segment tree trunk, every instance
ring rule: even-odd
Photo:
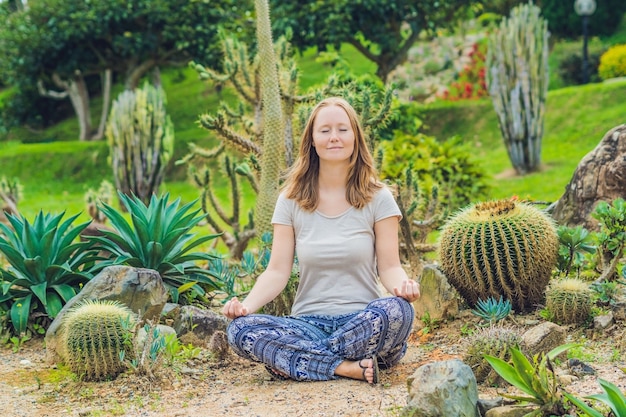
[[[102,93],[103,97],[102,104],[102,110],[100,118],[100,121],[97,132],[92,136],[91,140],[100,140],[103,138],[109,111],[111,98],[112,73],[111,69],[106,69],[102,75]]]
[[[626,196],[626,123],[612,129],[608,132],[594,150],[587,154],[580,162],[562,197],[557,201],[552,212],[553,218],[561,225],[571,226],[581,225],[590,230],[598,230],[598,221],[591,216],[598,202],[605,201],[610,204],[614,199]]]
[[[56,73],[52,75],[52,79],[56,86],[62,89],[64,93],[56,93],[51,91],[43,92],[40,87],[41,94],[53,98],[63,98],[69,96],[71,102],[79,123],[79,139],[82,141],[87,141],[91,139],[92,124],[89,106],[89,95],[85,81],[80,71],[76,71],[72,78],[68,80],[64,80]]]

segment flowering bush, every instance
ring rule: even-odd
[[[438,95],[440,98],[448,100],[473,99],[484,97],[488,95],[485,78],[485,73],[486,69],[485,64],[487,49],[487,40],[483,38],[472,45],[465,57],[465,61],[469,61],[458,74],[456,80],[450,84],[448,88]]]
[[[626,43],[621,45],[617,45],[610,48],[600,57],[600,64],[598,70],[599,75],[602,80],[624,76],[626,76]]]
[[[431,102],[443,96],[451,84],[459,81],[465,68],[472,65],[472,53],[475,44],[481,44],[487,35],[482,31],[477,31],[478,27],[472,26],[472,22],[466,22],[469,26],[465,28],[465,35],[448,36],[440,35],[430,41],[417,43],[409,50],[407,61],[390,74],[389,80],[397,85],[399,89],[398,93],[401,98],[407,101],[418,101]]]

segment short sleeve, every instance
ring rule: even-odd
[[[385,186],[379,190],[375,197],[374,202],[374,218],[375,222],[394,216],[398,216],[398,221],[402,219],[402,215],[397,203],[390,190]]]
[[[295,202],[292,200],[287,199],[283,192],[278,197],[275,207],[271,223],[284,225],[293,226],[293,217],[294,211],[293,209]]]

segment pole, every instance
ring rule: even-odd
[[[589,15],[582,15],[583,33],[583,59],[582,63],[583,79],[583,84],[587,84],[589,82],[588,59],[588,23]]]

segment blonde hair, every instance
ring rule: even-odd
[[[331,106],[341,107],[348,115],[355,137],[354,151],[350,158],[350,162],[346,193],[346,199],[353,207],[362,208],[371,200],[376,191],[384,185],[378,179],[372,155],[367,146],[365,136],[357,114],[353,107],[344,99],[339,97],[330,97],[319,102],[313,109],[302,134],[298,157],[288,173],[287,178],[282,188],[285,192],[287,198],[294,199],[305,211],[314,211],[319,202],[318,182],[319,178],[319,158],[313,146],[313,126],[320,109]]]

